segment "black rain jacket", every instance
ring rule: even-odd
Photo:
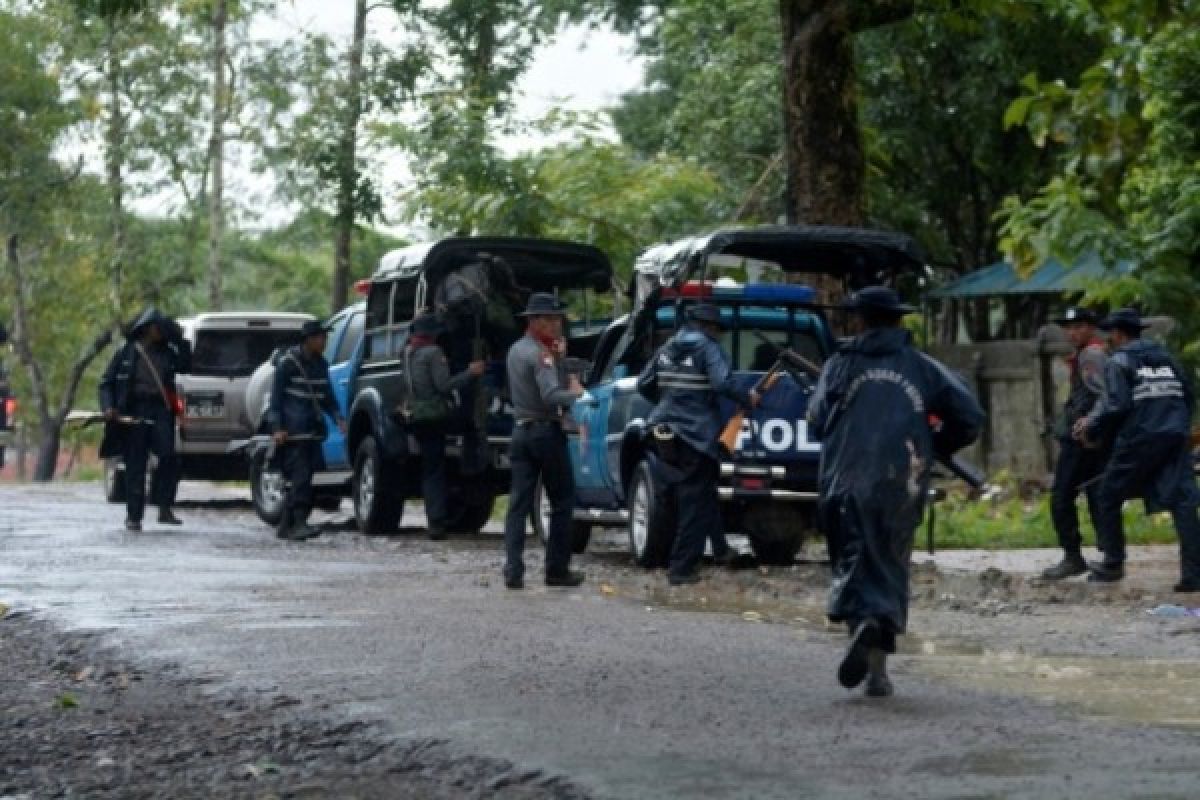
[[[871,617],[896,633],[905,631],[909,598],[909,564],[914,534],[924,512],[934,454],[950,455],[978,438],[985,414],[966,385],[936,361],[913,347],[908,332],[899,328],[872,329],[843,345],[824,367],[809,406],[808,421],[810,434],[821,442],[819,522],[827,538],[833,566],[833,580],[827,611],[832,620],[856,622]]]

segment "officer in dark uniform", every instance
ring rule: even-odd
[[[430,540],[440,540],[446,537],[445,449],[450,400],[453,392],[472,386],[483,373],[486,365],[482,360],[471,361],[459,374],[451,376],[446,355],[437,342],[437,337],[444,329],[435,313],[427,313],[419,316],[410,324],[410,335],[405,346],[405,366],[410,387],[409,408],[413,416],[410,427],[420,446],[422,490]],[[417,403],[424,404],[425,413],[416,416]]]
[[[1075,423],[1092,412],[1104,392],[1104,375],[1107,358],[1104,343],[1096,331],[1097,316],[1089,309],[1071,307],[1055,322],[1063,328],[1075,351],[1066,359],[1070,372],[1070,391],[1054,431],[1059,448],[1055,469],[1051,501],[1052,520],[1063,554],[1061,562],[1046,569],[1041,575],[1048,580],[1058,580],[1087,572],[1087,566],[1082,554],[1082,541],[1077,510],[1077,499],[1081,489],[1086,496],[1090,514],[1094,523],[1099,497],[1099,477],[1107,460],[1108,448],[1100,444],[1086,447],[1072,435]]]
[[[1121,508],[1128,498],[1143,496],[1148,510],[1170,510],[1181,545],[1181,579],[1174,589],[1179,592],[1200,592],[1200,494],[1193,471],[1190,447],[1190,427],[1195,401],[1189,376],[1160,343],[1140,338],[1145,326],[1136,310],[1127,308],[1114,311],[1099,326],[1108,333],[1112,355],[1107,366],[1104,399],[1088,416],[1076,422],[1075,433],[1081,442],[1090,443],[1115,433],[1112,453],[1103,475],[1095,523],[1099,548],[1104,552],[1103,562],[1092,565],[1089,582],[1114,582],[1124,577],[1125,545]]]
[[[931,466],[936,456],[946,457],[975,440],[981,429],[985,414],[965,384],[936,361],[915,348],[900,321],[913,310],[890,288],[879,286],[860,289],[844,307],[859,315],[866,330],[842,346],[825,364],[808,408],[809,432],[821,442],[818,518],[828,543],[834,573],[826,612],[831,620],[846,622],[853,637],[837,673],[840,684],[850,689],[867,680],[867,696],[887,697],[894,691],[886,672],[886,655],[895,652],[897,636],[905,631],[910,597],[909,572],[914,533],[921,520],[928,496]]]
[[[170,525],[183,524],[172,512],[178,480],[178,461],[175,450],[175,417],[180,411],[175,389],[175,373],[189,371],[191,363],[191,350],[178,324],[152,307],[140,314],[128,329],[124,346],[114,354],[99,383],[99,402],[107,423],[99,454],[104,458],[122,456],[125,469],[127,516],[124,526],[131,531],[140,531],[145,501],[145,473],[149,454],[153,452],[158,460],[151,484],[152,502],[158,506],[158,523]]]
[[[277,533],[279,538],[302,541],[319,535],[319,531],[307,525],[313,502],[312,475],[323,467],[321,443],[326,435],[322,411],[334,418],[340,430],[344,433],[345,423],[334,397],[329,377],[329,367],[323,356],[329,330],[321,321],[309,320],[301,328],[302,343],[288,349],[278,360],[268,406],[267,417],[276,447],[282,449],[282,469],[289,487],[284,510]]]
[[[668,565],[668,581],[672,586],[698,582],[697,567],[708,539],[714,542],[714,556],[721,559],[730,553],[722,531],[717,487],[720,459],[718,438],[721,430],[718,399],[726,396],[748,409],[758,405],[757,393],[740,389],[718,341],[722,327],[719,307],[703,303],[687,309],[687,323],[659,349],[640,374],[637,385],[640,393],[656,405],[647,420],[659,441],[659,456],[667,463],[662,476],[673,491],[677,513],[677,528]]]
[[[505,525],[506,562],[504,568],[505,585],[511,589],[523,589],[525,524],[533,508],[535,489],[540,478],[552,509],[545,553],[545,583],[549,586],[579,586],[584,580],[584,573],[569,569],[571,554],[569,527],[574,503],[574,483],[563,422],[566,412],[584,390],[575,374],[567,375],[560,361],[565,310],[553,294],[533,293],[523,314],[528,323],[526,333],[510,349],[507,356],[507,381],[514,412],[514,426],[510,452],[512,483]]]

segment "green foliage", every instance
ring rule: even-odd
[[[1025,499],[1013,494],[1002,495],[999,499],[973,499],[962,493],[953,492],[936,507],[935,546],[942,549],[982,549],[1053,548],[1058,546],[1051,517],[1049,494],[1041,494],[1032,499]],[[1146,515],[1140,503],[1129,503],[1122,512],[1128,544],[1170,544],[1177,540],[1169,514]],[[1081,501],[1078,511],[1085,544],[1092,547],[1095,542],[1095,534],[1085,505]],[[918,533],[918,542],[924,542],[925,526]]]
[[[1171,314],[1181,322],[1179,341],[1194,342],[1200,335],[1200,264],[1195,257],[1200,250],[1200,90],[1200,3],[1152,3],[1124,0],[1090,3],[1059,0],[1056,12],[1104,35],[1105,50],[1070,82],[1048,81],[1035,73],[1025,77],[1023,95],[1011,104],[1005,116],[1008,123],[1022,126],[1033,141],[1055,159],[1058,174],[1033,193],[1014,197],[1003,206],[1003,246],[1025,270],[1048,254],[1067,260],[1092,250],[1109,259],[1132,258],[1139,264],[1136,283],[1088,292],[1098,298],[1138,303],[1150,312]]]

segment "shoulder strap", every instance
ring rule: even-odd
[[[156,385],[159,390],[168,409],[174,412],[174,405],[161,377],[151,358],[145,350],[140,342],[135,342],[134,346],[138,354],[142,359],[148,368]]]

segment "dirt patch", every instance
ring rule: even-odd
[[[124,798],[181,797],[229,798],[322,797],[387,798],[583,798],[585,793],[561,777],[515,767],[507,762],[458,754],[448,742],[434,739],[395,741],[366,723],[323,719],[298,710],[299,702],[285,695],[204,691],[202,680],[186,680],[173,668],[149,671],[132,666],[92,634],[61,634],[29,613],[0,618],[0,726],[5,744],[0,749],[0,796],[10,800],[52,797]]]

